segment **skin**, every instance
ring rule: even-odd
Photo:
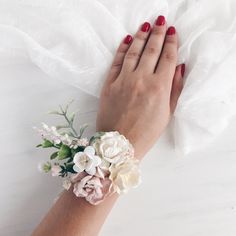
[[[167,35],[167,25],[158,26],[154,24],[152,28],[149,32],[142,32],[140,29],[135,35],[133,41],[129,45],[122,42],[119,47],[104,85],[101,93],[99,109],[97,117],[97,131],[110,131],[117,130],[127,138],[133,144],[136,158],[141,160],[158,139],[168,124],[175,109],[179,97],[183,87],[183,82],[181,72],[181,65],[177,66],[177,59],[178,39],[177,32],[173,35]],[[105,220],[117,199],[118,195],[114,194],[97,206],[90,205],[84,199],[75,197],[71,190],[64,192],[31,235],[36,236],[94,236],[98,234]]]

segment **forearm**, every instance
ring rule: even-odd
[[[64,191],[63,193],[33,233],[32,236],[83,236],[97,236],[107,216],[118,198],[118,194],[114,193],[114,194],[108,197],[100,204],[95,206],[90,204],[83,198],[77,198],[70,189],[69,191]]]
[[[164,16],[159,16],[154,24],[152,30],[149,23],[145,22],[138,31],[133,39],[128,35],[119,47],[110,71],[104,84],[101,94],[96,126],[98,131],[118,131],[123,135],[122,142],[106,142],[102,149],[102,154],[106,153],[106,157],[109,164],[109,178],[113,184],[119,185],[119,192],[138,185],[139,181],[139,175],[136,161],[131,160],[133,157],[133,148],[135,158],[141,160],[154,143],[155,143],[169,122],[171,115],[174,111],[183,86],[183,79],[185,68],[184,64],[177,66],[177,59],[178,39],[176,31],[174,27],[167,28]],[[94,206],[87,202],[84,198],[76,197],[72,191],[64,192],[50,211],[34,232],[32,236],[62,236],[96,236],[118,197],[118,193],[106,198],[101,204]],[[113,166],[111,163],[115,161],[117,153],[122,153],[122,145],[128,144],[124,140],[124,135],[134,147],[131,149],[125,149],[130,156],[129,160],[125,164],[122,162],[112,170]],[[74,164],[77,168],[81,165],[80,160],[81,155],[73,156]],[[87,182],[82,185],[83,188],[91,188]],[[87,166],[82,169],[85,174]],[[89,180],[93,181],[92,177],[88,176]],[[93,152],[92,159],[96,159]],[[78,197],[82,193],[77,191]],[[80,168],[75,172],[80,172]]]

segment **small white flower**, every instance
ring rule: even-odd
[[[59,165],[53,165],[51,168],[51,173],[53,177],[55,177],[59,176],[62,169],[61,168]]]
[[[90,146],[87,146],[83,152],[80,152],[76,153],[73,160],[75,164],[73,167],[74,170],[79,173],[83,171],[85,171],[90,175],[94,175],[96,172],[96,167],[100,165],[101,161],[100,157],[96,155],[95,156],[95,151],[94,147]]]

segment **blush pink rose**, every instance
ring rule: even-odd
[[[94,176],[88,175],[84,173],[79,174],[73,178],[72,182],[74,182],[73,190],[74,194],[78,197],[83,197],[91,204],[96,205],[100,203],[104,198],[110,194],[111,186],[111,180],[105,177],[106,178],[99,178],[98,176]]]

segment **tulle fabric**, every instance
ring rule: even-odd
[[[94,96],[99,97],[100,90],[116,49],[120,42],[127,33],[134,33],[141,23],[148,20],[153,22],[157,16],[161,14],[166,16],[169,24],[174,24],[178,31],[180,40],[179,57],[179,63],[185,62],[187,66],[184,89],[179,101],[175,114],[174,123],[174,131],[176,148],[185,153],[194,151],[207,145],[224,130],[231,118],[235,113],[236,98],[235,94],[236,88],[236,15],[236,0],[121,0],[117,1],[105,0],[15,0],[0,0],[0,66],[12,64],[32,63],[48,75],[78,88]]]

